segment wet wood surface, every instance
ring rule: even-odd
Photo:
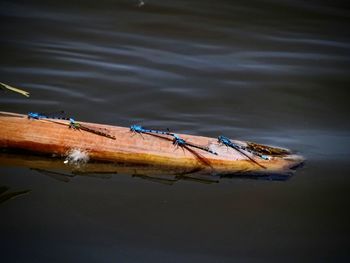
[[[177,147],[172,144],[172,138],[166,135],[140,134],[133,134],[129,128],[77,121],[87,127],[100,130],[112,135],[116,139],[113,139],[83,130],[69,128],[69,121],[49,119],[29,119],[26,115],[4,112],[0,112],[0,147],[6,149],[24,150],[39,154],[61,157],[65,157],[74,149],[87,153],[90,160],[142,165],[149,165],[178,168],[193,169],[200,169],[204,171],[215,173],[255,172],[282,172],[301,163],[303,159],[300,155],[291,155],[273,157],[269,160],[265,160],[247,152],[259,165],[253,162],[236,150],[219,144],[216,138],[179,134],[184,139],[189,142],[208,147],[219,155],[190,147]],[[235,141],[237,144],[246,145],[245,142]]]

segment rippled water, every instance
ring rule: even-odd
[[[277,182],[235,179],[209,185],[183,181],[170,186],[129,176],[115,175],[106,180],[94,177],[74,177],[67,183],[19,166],[1,167],[0,184],[10,188],[7,192],[31,189],[29,193],[1,203],[1,242],[7,262],[60,262],[64,261],[111,262],[201,262],[271,261],[344,262],[349,261],[349,216],[347,210],[350,186],[348,161],[350,142],[349,106],[350,62],[350,7],[339,1],[206,1],[173,1],[145,0],[143,6],[137,1],[30,1],[16,1],[0,2],[0,36],[1,56],[0,81],[31,91],[30,99],[9,93],[1,93],[0,110],[24,113],[31,111],[51,112],[64,109],[80,120],[126,126],[137,123],[159,128],[171,128],[179,132],[212,136],[225,134],[231,137],[288,147],[307,157],[306,166],[287,182]]]

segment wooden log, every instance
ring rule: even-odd
[[[159,166],[180,169],[196,169],[206,173],[283,173],[303,162],[303,156],[287,153],[282,155],[270,156],[269,160],[265,160],[249,152],[245,152],[254,162],[238,151],[219,144],[216,138],[179,134],[186,141],[199,145],[207,146],[218,154],[217,155],[198,149],[190,147],[177,147],[172,144],[172,137],[164,135],[141,134],[133,134],[128,128],[78,121],[84,126],[105,131],[116,139],[113,139],[83,130],[69,129],[69,121],[48,119],[30,119],[25,115],[0,111],[0,149],[23,150],[35,153],[61,157],[66,157],[73,150],[78,150],[87,154],[90,160],[97,161],[131,164]],[[238,145],[247,146],[246,142],[234,140]]]

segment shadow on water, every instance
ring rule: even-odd
[[[52,158],[41,156],[24,154],[4,153],[0,153],[0,164],[3,166],[12,166],[26,167],[41,174],[48,176],[58,181],[68,183],[77,176],[93,177],[103,179],[110,179],[114,176],[119,176],[124,175],[167,185],[172,185],[175,183],[183,180],[206,184],[217,183],[224,179],[233,179],[237,178],[242,179],[270,180],[283,181],[288,180],[293,174],[295,167],[287,172],[275,173],[252,173],[244,172],[220,174],[204,172],[200,167],[190,169],[161,166],[143,165],[134,165],[119,163],[110,163],[90,162],[83,164],[65,164],[63,159],[57,158]]]
[[[0,205],[5,202],[7,201],[18,197],[29,193],[32,190],[25,190],[11,191],[10,193],[10,188],[6,186],[0,186]]]
[[[105,180],[110,179],[114,176],[128,176],[132,178],[142,179],[151,183],[155,183],[170,186],[181,181],[185,181],[202,184],[216,184],[223,180],[233,179],[248,180],[281,181],[286,181],[294,174],[293,170],[300,167],[294,167],[287,172],[281,173],[247,173],[241,172],[229,174],[213,174],[203,173],[202,168],[184,169],[176,169],[172,167],[165,167],[146,165],[128,165],[117,163],[105,163],[91,162],[84,164],[65,164],[62,159],[34,155],[7,153],[0,153],[0,165],[3,167],[22,167],[29,168],[30,170],[53,179],[58,182],[69,183],[77,177],[93,178]],[[6,186],[0,186],[0,204],[23,195],[29,194],[31,190],[8,191],[11,189]]]

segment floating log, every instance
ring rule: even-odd
[[[177,134],[184,140],[193,144],[204,146],[217,153],[216,155],[206,151],[188,146],[182,147],[173,145],[171,136],[155,134],[137,134],[131,132],[129,128],[84,122],[77,122],[88,129],[77,129],[69,128],[69,120],[45,119],[30,119],[25,115],[7,112],[0,112],[0,148],[13,151],[23,151],[52,156],[56,158],[66,158],[74,151],[78,151],[88,156],[89,160],[95,162],[105,162],[132,165],[141,165],[173,169],[201,171],[201,173],[214,174],[255,173],[267,174],[272,173],[285,173],[298,166],[304,161],[304,157],[292,153],[286,149],[248,142],[231,140],[236,144],[246,149],[243,154],[235,149],[221,145],[216,138],[203,137],[184,134]],[[252,152],[258,150],[267,155],[267,159],[261,158]],[[101,131],[100,134],[89,131],[89,129]]]

